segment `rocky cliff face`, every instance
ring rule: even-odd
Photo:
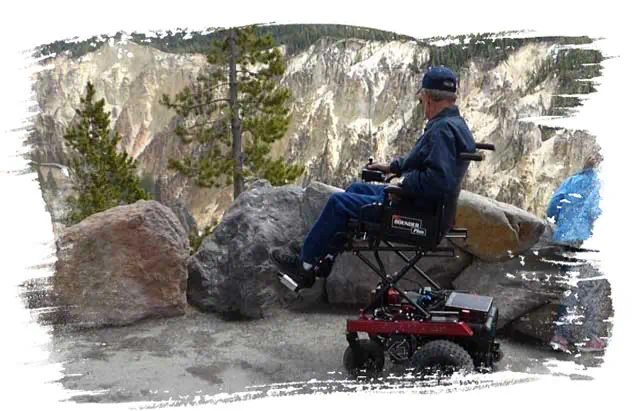
[[[423,122],[414,97],[420,78],[409,66],[415,61],[428,61],[430,51],[412,42],[375,42],[355,40],[336,41],[323,39],[302,53],[289,58],[283,83],[291,88],[294,99],[292,108],[293,120],[286,137],[275,145],[274,153],[305,164],[308,170],[298,183],[305,185],[315,180],[343,187],[355,179],[369,156],[388,161],[393,155],[405,154],[422,130]],[[91,80],[112,113],[113,126],[123,137],[122,148],[137,159],[142,173],[151,175],[160,192],[161,201],[179,198],[186,202],[199,224],[204,225],[222,213],[231,202],[231,188],[223,190],[197,189],[167,169],[168,158],[187,154],[187,149],[170,132],[174,118],[158,101],[163,93],[173,95],[183,88],[205,62],[204,56],[167,54],[150,47],[126,41],[111,42],[79,59],[59,55],[35,79],[34,88],[41,111],[34,124],[33,141],[36,147],[35,159],[42,163],[64,163],[63,130],[71,121],[87,81]],[[532,44],[514,51],[507,60],[492,68],[474,60],[461,75],[459,107],[479,141],[497,144],[497,151],[489,154],[485,162],[473,164],[464,183],[466,189],[517,206],[541,216],[551,193],[564,178],[581,167],[584,155],[597,147],[594,138],[581,132],[565,130],[545,133],[539,126],[521,119],[544,115],[550,106],[557,80],[531,85],[529,78],[535,67],[553,52],[552,46]],[[58,196],[45,194],[55,221],[63,212]],[[63,193],[64,174],[55,173],[58,189]],[[42,176],[49,171],[41,168]]]

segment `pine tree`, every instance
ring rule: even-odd
[[[119,152],[116,147],[121,138],[117,133],[112,133],[110,129],[110,113],[106,113],[104,109],[105,103],[104,98],[94,103],[95,91],[92,83],[88,81],[85,96],[80,99],[81,108],[76,110],[77,117],[75,123],[68,127],[64,136],[65,143],[71,148],[72,156],[69,171],[76,194],[66,199],[70,209],[67,223],[74,224],[93,214],[121,205],[130,204],[142,199],[147,200],[148,196],[140,186],[135,162],[125,151]]]
[[[207,57],[208,65],[201,71],[196,80],[173,98],[163,94],[161,103],[175,111],[182,121],[175,129],[175,133],[186,144],[195,143],[194,156],[183,159],[170,159],[169,166],[194,180],[197,185],[204,187],[234,186],[234,200],[243,190],[244,179],[250,177],[265,178],[274,185],[281,185],[293,181],[303,173],[303,166],[287,165],[282,160],[270,158],[271,145],[284,136],[291,121],[287,105],[291,97],[290,90],[279,85],[278,79],[284,72],[283,56],[276,47],[270,34],[258,36],[254,26],[224,30],[222,40],[215,40]]]

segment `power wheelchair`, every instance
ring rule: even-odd
[[[369,304],[360,311],[359,318],[347,320],[346,333],[348,344],[343,356],[344,368],[353,376],[379,376],[384,368],[386,355],[394,364],[404,364],[418,373],[440,372],[447,373],[491,370],[502,357],[499,343],[495,342],[498,310],[492,297],[476,295],[466,291],[444,290],[416,265],[423,258],[455,256],[455,248],[439,246],[443,239],[467,239],[467,229],[454,227],[459,192],[450,198],[444,198],[424,210],[414,205],[414,198],[400,186],[390,181],[397,176],[386,177],[383,173],[365,168],[361,174],[362,181],[385,183],[383,202],[363,206],[357,219],[349,220],[346,232],[338,234],[338,241],[345,243],[343,252],[351,252],[359,258],[381,278],[372,293]],[[427,282],[430,286],[411,290],[400,289],[398,283],[411,269]],[[378,253],[387,251],[395,252],[405,264],[396,272],[389,275]],[[479,151],[473,153],[460,153],[460,159],[468,161],[481,161],[485,156]],[[494,150],[494,145],[477,143],[476,150]],[[367,257],[364,252],[373,252],[376,264]],[[362,333],[367,334],[367,339],[359,338]]]

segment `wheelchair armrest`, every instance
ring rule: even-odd
[[[389,184],[385,186],[384,191],[385,192],[390,194],[394,193],[395,194],[399,194],[404,191],[402,187],[398,185],[390,184]]]
[[[390,184],[384,188],[384,193],[387,194],[393,195],[400,198],[410,199],[414,199],[415,197],[414,195],[408,192],[402,187],[398,185]]]
[[[481,149],[495,151],[495,146],[494,144],[482,143],[476,143],[476,149]]]
[[[481,153],[459,153],[459,157],[461,160],[474,161],[481,161],[484,159],[484,155]]]

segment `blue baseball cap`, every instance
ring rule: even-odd
[[[421,85],[421,88],[425,89],[446,91],[455,93],[457,89],[457,79],[455,74],[449,69],[443,66],[437,67],[430,67],[423,77]]]

